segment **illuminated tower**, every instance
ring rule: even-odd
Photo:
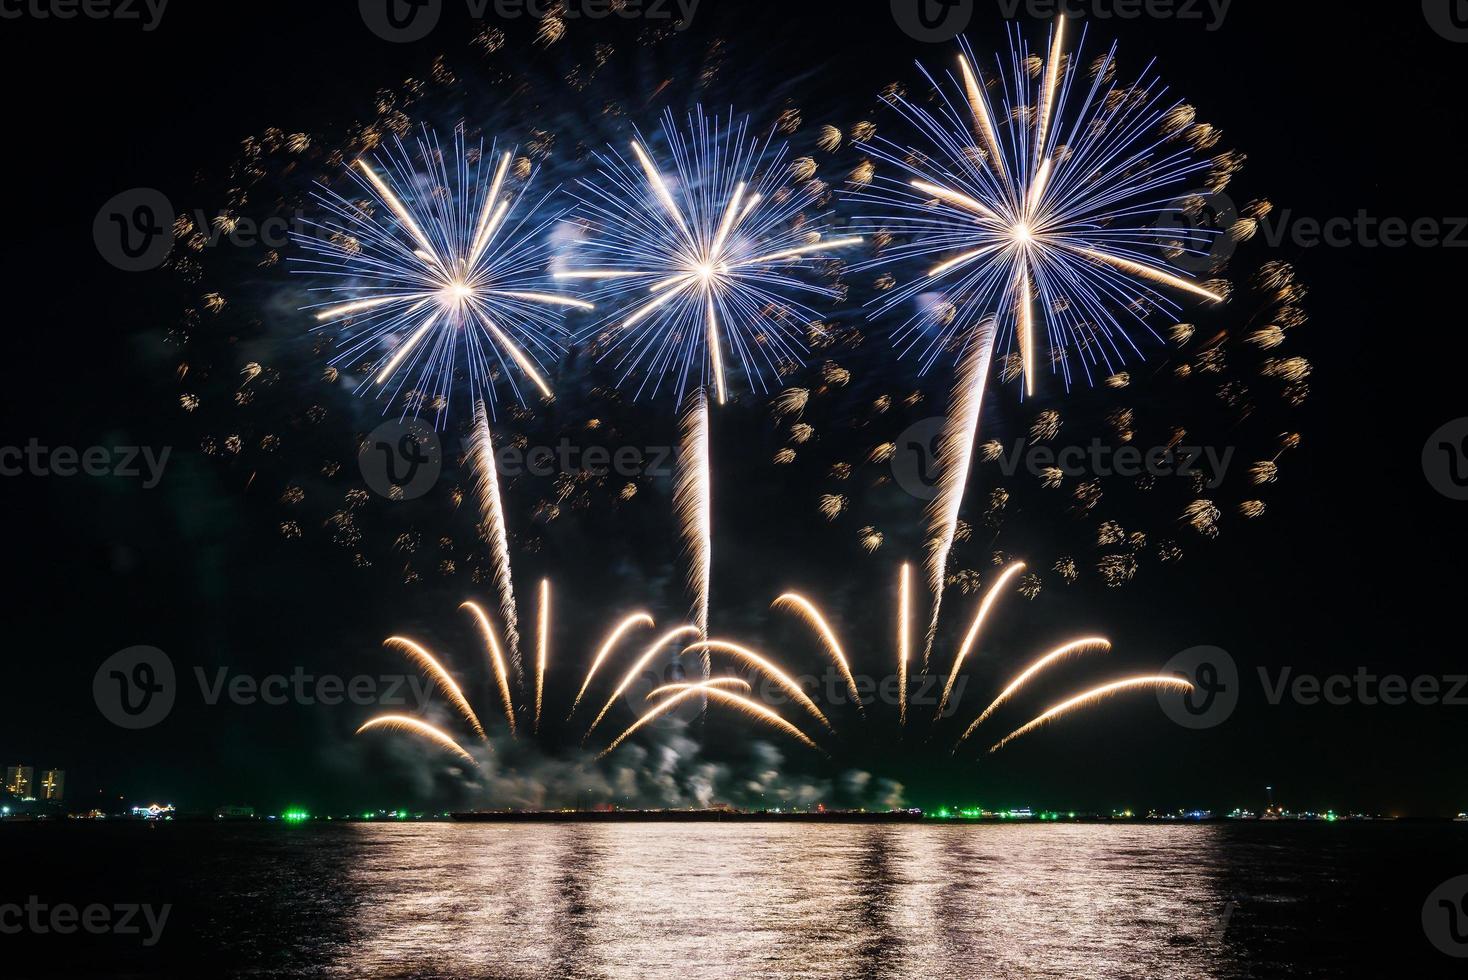
[[[5,791],[17,797],[24,798],[29,797],[32,790],[34,775],[33,767],[21,765],[7,767],[5,775]]]
[[[41,794],[40,799],[48,801],[61,801],[64,793],[65,774],[63,770],[44,770],[40,784]]]

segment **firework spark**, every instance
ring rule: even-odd
[[[1109,641],[1098,637],[1089,637],[1069,642],[1044,655],[1017,676],[978,717],[962,735],[955,746],[954,751],[965,741],[1000,707],[1009,700],[1035,676],[1055,663],[1074,655],[1091,652],[1108,652],[1111,648]]]
[[[711,687],[736,688],[741,689],[747,694],[752,690],[752,686],[745,680],[736,677],[713,678],[704,683]],[[675,683],[660,686],[647,694],[644,700],[651,700],[668,694],[701,686],[696,683]]]
[[[513,586],[506,521],[488,415],[484,402],[475,405],[470,464],[476,473],[476,493],[490,551],[502,618],[505,624],[505,641],[509,650],[510,660],[517,682],[524,676],[519,647],[518,615]]]
[[[694,621],[703,640],[708,637],[712,563],[712,483],[708,403],[702,388],[692,392],[682,423],[682,438],[677,481],[674,493],[674,507],[689,560],[688,585],[694,597]],[[705,656],[704,676],[707,677],[708,664]]]
[[[908,665],[911,653],[911,565],[905,562],[900,569],[898,624],[898,658],[899,680],[898,688],[899,708],[899,725],[905,727],[907,714]]]
[[[828,730],[835,731],[826,716],[793,678],[772,662],[758,653],[744,646],[723,640],[709,640],[692,644],[682,652],[686,653],[693,650],[726,653],[756,669],[772,680]]]
[[[811,601],[800,594],[791,592],[783,594],[775,600],[772,606],[776,608],[786,608],[801,616],[820,636],[828,652],[841,671],[850,693],[857,706],[864,712],[864,708],[848,660],[834,631],[827,619]]]
[[[467,601],[461,604],[460,609],[468,609],[475,618],[481,632],[494,672],[503,707],[512,737],[516,734],[515,712],[506,661],[488,614],[478,603]]]
[[[626,617],[611,631],[594,657],[585,679],[573,702],[571,710],[567,717],[567,722],[572,717],[597,671],[605,660],[627,632],[641,624],[651,628],[656,626],[652,616],[645,612],[637,612]]]
[[[1026,567],[1023,562],[1016,562],[1007,567],[986,594],[964,639],[957,654],[935,716],[935,720],[941,719],[964,661],[968,656],[974,647],[989,613],[993,606],[1002,595],[1008,582],[1023,571]]]
[[[436,727],[419,719],[407,715],[387,714],[370,720],[357,729],[356,734],[360,735],[368,731],[380,728],[397,731],[402,731],[419,736],[460,757],[471,764],[477,766],[475,759],[451,737]]]
[[[384,641],[384,646],[398,649],[436,681],[454,706],[470,724],[480,739],[487,742],[487,736],[478,718],[459,686],[439,661],[425,647],[410,639],[399,636],[393,636]]]
[[[380,159],[357,158],[350,172],[366,203],[352,200],[322,186],[313,196],[327,214],[295,238],[305,254],[295,271],[315,277],[329,298],[308,307],[321,329],[338,330],[343,344],[330,363],[350,371],[369,361],[357,389],[393,399],[405,394],[414,413],[425,400],[439,405],[438,422],[449,412],[456,375],[468,377],[470,400],[495,402],[495,380],[502,372],[518,401],[525,401],[515,373],[529,381],[543,398],[552,398],[544,361],[557,359],[567,350],[559,313],[566,308],[592,309],[592,303],[559,294],[545,272],[552,244],[548,231],[561,214],[539,215],[543,201],[526,200],[534,175],[515,192],[507,189],[511,152],[466,147],[463,131],[457,129],[449,152],[426,127],[417,139],[415,154],[399,138]]]
[[[535,702],[533,731],[538,734],[542,710],[544,683],[549,656],[550,611],[551,599],[551,587],[548,579],[542,579],[540,584],[538,613],[536,678],[535,685]]]
[[[819,746],[795,726],[767,707],[723,689],[717,681],[711,680],[692,685],[666,698],[643,715],[611,743],[597,757],[598,761],[611,753],[630,736],[643,727],[670,711],[684,701],[692,697],[701,696],[736,707],[749,716],[763,721],[813,749],[820,751]]]
[[[675,170],[662,172],[640,136],[631,143],[632,160],[613,149],[597,156],[599,179],[582,182],[576,196],[590,228],[577,266],[557,269],[555,279],[593,282],[592,299],[614,311],[587,331],[608,336],[600,357],[614,357],[623,380],[639,369],[644,372],[638,394],[650,383],[655,394],[666,375],[673,375],[675,396],[681,402],[691,383],[712,389],[721,405],[727,400],[729,367],[740,367],[751,389],[768,393],[767,376],[781,377],[783,362],[799,363],[804,352],[803,327],[820,317],[795,297],[838,298],[836,291],[796,276],[833,251],[861,242],[857,237],[831,237],[819,217],[811,219],[804,212],[819,196],[815,181],[795,186],[795,176],[784,163],[787,147],[748,134],[748,120],[707,118],[700,107],[690,117],[687,132],[668,113],[662,127]]]
[[[1182,692],[1193,691],[1193,685],[1177,676],[1142,676],[1115,681],[1081,694],[1051,708],[1039,716],[1003,738],[988,750],[990,754],[997,752],[1010,742],[1068,713],[1097,703],[1118,692],[1141,687],[1173,688]]]
[[[583,742],[593,733],[609,710],[664,647],[686,635],[701,635],[698,627],[685,625],[673,629],[662,635],[651,645],[644,652],[628,670],[614,691],[588,728],[583,738]]]
[[[949,557],[957,534],[960,511],[966,491],[981,417],[981,409],[993,351],[993,322],[985,321],[961,362],[950,411],[944,420],[937,449],[937,458],[940,466],[938,494],[928,507],[929,538],[928,585],[933,597],[929,623],[924,643],[923,672],[927,672],[939,620]]]

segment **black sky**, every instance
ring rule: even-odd
[[[415,625],[430,633],[453,616],[454,589],[402,586],[390,575],[355,574],[331,548],[282,542],[274,497],[246,491],[197,452],[198,428],[177,407],[171,362],[156,340],[180,304],[171,279],[114,272],[94,250],[90,225],[100,203],[126,187],[153,186],[187,202],[197,174],[217,174],[234,158],[241,138],[269,126],[310,130],[358,113],[378,89],[424,71],[438,49],[463,47],[452,20],[424,44],[388,46],[367,32],[353,4],[173,2],[156,32],[109,22],[0,21],[6,106],[6,384],[4,445],[170,445],[175,453],[164,485],[145,492],[133,480],[13,478],[0,480],[10,573],[4,603],[11,667],[0,703],[0,756],[69,770],[72,796],[167,797],[202,809],[226,802],[344,808],[420,803],[403,774],[333,759],[330,751],[360,718],[350,709],[204,708],[195,697],[155,730],[129,734],[110,727],[93,706],[90,678],[105,656],[137,643],[166,649],[179,665],[248,670],[388,670],[379,638]],[[1453,249],[1293,248],[1282,249],[1311,287],[1308,354],[1317,366],[1303,452],[1262,533],[1224,543],[1171,573],[1153,572],[1117,593],[1094,588],[1041,611],[1105,625],[1133,665],[1154,665],[1195,644],[1229,649],[1251,683],[1238,713],[1223,727],[1196,734],[1173,727],[1148,703],[1118,707],[980,767],[937,766],[920,746],[890,751],[889,770],[919,803],[944,799],[1086,808],[1256,804],[1268,782],[1292,805],[1436,814],[1468,809],[1460,744],[1468,706],[1268,706],[1260,695],[1256,668],[1439,675],[1468,672],[1455,632],[1465,581],[1461,565],[1465,506],[1438,495],[1422,476],[1422,444],[1439,425],[1463,414],[1462,255]],[[1414,3],[1357,8],[1236,0],[1220,31],[1177,20],[1093,24],[1134,63],[1156,53],[1162,74],[1248,154],[1247,189],[1305,217],[1468,215],[1462,180],[1468,47],[1437,36]],[[861,103],[931,50],[896,30],[886,4],[763,4],[705,0],[687,44],[727,32],[733,60],[777,35],[770,58],[820,69],[820,91],[850,89]],[[721,510],[735,591],[840,580],[846,594],[889,590],[887,570],[806,559],[825,540],[812,512],[777,518],[781,487],[741,488]],[[618,608],[648,580],[656,555],[598,580],[589,533],[560,526],[521,567],[522,584],[557,565]],[[750,458],[768,456],[755,410],[733,428]],[[981,3],[973,31],[999,29],[999,14]],[[766,531],[777,544],[761,553],[751,544]]]

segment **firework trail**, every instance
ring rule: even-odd
[[[691,685],[687,688],[666,698],[651,709],[620,735],[597,756],[597,760],[604,758],[638,730],[670,711],[684,701],[692,697],[701,696],[733,706],[749,716],[763,721],[813,749],[821,751],[818,745],[795,726],[764,705],[724,690],[718,682],[712,680]]]
[[[742,688],[746,694],[752,690],[752,686],[745,680],[735,677],[725,677],[712,679],[703,683],[711,687],[736,688]],[[644,700],[651,700],[668,694],[693,688],[702,685],[693,683],[676,683],[660,686],[647,694]]]
[[[614,149],[595,156],[600,167],[596,180],[582,181],[575,194],[589,229],[576,267],[557,268],[555,279],[592,282],[591,297],[612,313],[583,333],[606,336],[599,358],[614,357],[623,382],[640,369],[639,395],[650,383],[654,394],[670,374],[676,399],[682,401],[690,386],[710,388],[721,405],[727,400],[729,366],[740,367],[752,390],[768,392],[767,376],[781,377],[783,363],[800,363],[805,351],[804,326],[821,318],[794,296],[837,299],[837,291],[806,282],[797,275],[833,250],[859,243],[856,237],[831,238],[820,217],[804,214],[819,198],[818,181],[798,185],[785,159],[788,147],[772,145],[773,132],[762,138],[749,138],[748,120],[706,118],[701,107],[690,114],[686,132],[669,112],[661,125],[675,169],[665,176],[639,136],[630,144],[631,160]]]
[[[964,661],[971,652],[992,607],[1002,595],[1007,583],[1026,568],[1024,562],[1016,562],[1007,567],[986,594],[962,643],[953,665],[935,717],[935,722],[941,719]]]
[[[583,737],[583,742],[592,734],[606,714],[660,651],[668,644],[688,634],[700,635],[699,629],[693,626],[685,625],[673,629],[664,634],[648,647],[635,663],[628,669],[623,678],[591,724]]]
[[[911,626],[911,567],[909,563],[904,563],[900,570],[898,625],[898,659],[899,681],[898,689],[899,707],[899,725],[905,727],[907,714],[908,663],[910,658]]]
[[[457,755],[472,765],[478,765],[474,758],[451,737],[439,729],[414,717],[394,714],[388,714],[369,720],[355,732],[359,735],[377,728],[398,731],[404,731],[421,737]]]
[[[991,320],[983,323],[962,359],[949,413],[944,421],[935,457],[940,469],[938,495],[928,506],[928,583],[933,599],[924,645],[923,672],[927,672],[937,632],[949,558],[956,535],[960,511],[965,495],[981,418],[981,409],[992,357],[994,324]]]
[[[821,638],[831,656],[841,671],[850,693],[859,710],[864,714],[864,707],[859,694],[854,676],[836,635],[828,621],[814,604],[804,596],[793,592],[780,595],[771,606],[775,608],[785,608],[793,611],[805,619]]]
[[[674,505],[689,562],[688,585],[694,599],[693,619],[702,640],[708,637],[712,558],[711,471],[709,415],[706,393],[701,388],[693,392],[682,422],[682,435],[677,480],[674,493]],[[709,661],[706,653],[703,658],[703,677],[708,678]]]
[[[549,656],[550,607],[551,595],[549,579],[541,579],[538,612],[538,631],[534,718],[533,731],[538,734],[542,708],[544,682]]]
[[[580,689],[575,698],[570,712],[567,717],[567,722],[571,719],[598,669],[627,631],[639,625],[645,625],[650,628],[656,626],[653,618],[645,612],[637,612],[626,617],[612,630],[596,654]]]
[[[1055,706],[999,741],[988,750],[990,754],[997,752],[1010,742],[1057,718],[1076,710],[1096,703],[1120,691],[1142,687],[1175,688],[1182,692],[1193,691],[1193,685],[1177,676],[1141,676],[1113,682],[1084,693]]]
[[[550,229],[562,214],[536,216],[542,202],[525,201],[533,176],[516,192],[507,191],[511,153],[466,147],[462,130],[456,130],[450,152],[425,127],[412,153],[399,138],[380,159],[358,158],[349,173],[370,204],[367,208],[322,186],[313,196],[327,216],[295,237],[304,254],[295,271],[315,277],[330,298],[308,308],[322,328],[338,331],[343,343],[330,365],[356,371],[363,360],[375,360],[357,388],[360,393],[376,388],[379,398],[405,396],[414,413],[424,403],[436,404],[440,423],[449,410],[456,376],[468,377],[470,399],[495,401],[494,375],[502,369],[518,401],[525,401],[511,365],[546,398],[552,397],[542,361],[558,359],[567,348],[559,314],[565,308],[592,309],[592,303],[555,293],[555,283],[545,272],[552,245]]]
[[[491,621],[485,610],[478,603],[467,601],[461,604],[460,609],[468,609],[475,618],[480,628],[494,671],[503,707],[512,737],[516,735],[516,727],[515,712],[506,662]]]
[[[708,640],[690,645],[683,652],[702,649],[706,658],[710,652],[726,653],[751,666],[772,680],[828,730],[835,732],[829,721],[796,681],[772,662],[751,649],[731,642],[719,640]]]
[[[485,526],[494,572],[510,661],[517,684],[523,679],[523,669],[519,648],[518,616],[513,586],[507,530],[488,415],[484,403],[480,402],[475,405],[471,453],[471,467],[477,471],[476,490],[481,516]]]
[[[487,742],[487,736],[478,718],[459,686],[438,660],[423,646],[408,638],[393,635],[384,641],[384,646],[400,650],[411,660],[434,679],[454,706],[470,724],[480,739]]]
[[[955,745],[954,751],[976,731],[980,725],[1036,675],[1055,663],[1073,655],[1091,652],[1109,652],[1111,648],[1109,641],[1103,638],[1093,637],[1077,640],[1067,643],[1046,654],[1018,675],[977,718],[963,734]]]

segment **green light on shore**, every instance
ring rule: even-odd
[[[295,809],[285,811],[281,816],[282,820],[288,823],[301,823],[310,820],[310,814],[304,810]]]

